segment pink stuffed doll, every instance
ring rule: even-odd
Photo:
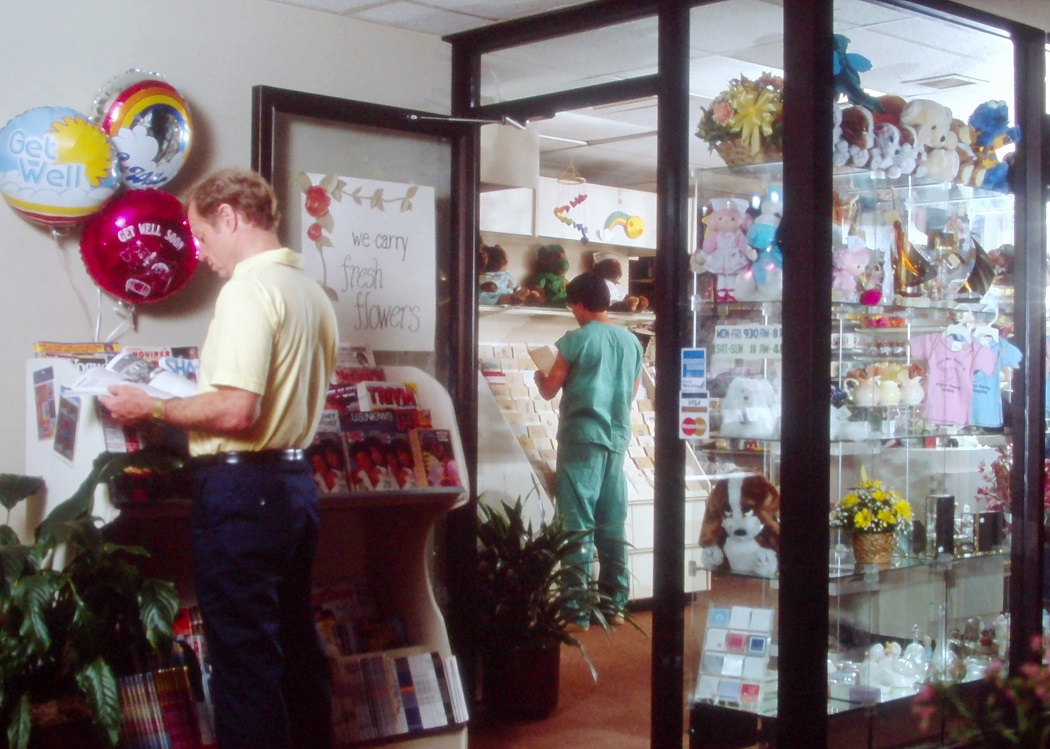
[[[748,202],[739,198],[717,198],[710,202],[711,212],[703,219],[706,229],[701,250],[697,259],[703,270],[717,275],[716,288],[717,302],[734,301],[733,293],[736,283],[735,276],[749,267],[751,261],[757,257],[757,253],[748,243],[746,234],[752,220],[746,212]]]
[[[833,255],[832,286],[833,301],[857,303],[860,299],[858,282],[863,276],[871,260],[869,251],[864,245],[863,240],[855,236],[849,236],[846,245],[835,249]]]

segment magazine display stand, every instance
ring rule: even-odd
[[[97,415],[93,396],[61,398],[62,390],[71,386],[82,374],[81,366],[72,358],[31,358],[26,361],[26,474],[45,477],[47,485],[47,503],[40,511],[41,519],[56,505],[70,496],[89,472],[96,456],[106,449],[102,422]],[[105,521],[115,517],[116,512],[106,499],[98,499],[94,512]]]
[[[444,619],[433,590],[431,569],[433,529],[445,513],[468,502],[469,486],[351,493],[321,499],[321,533],[315,568],[315,582],[321,584],[329,580],[366,580],[383,608],[397,613],[413,650],[426,650],[446,658],[452,655]],[[108,526],[108,533],[114,541],[139,544],[150,550],[152,556],[143,562],[143,569],[176,582],[184,598],[192,598],[192,582],[189,576],[190,523],[189,499],[122,506],[119,517]],[[451,432],[455,461],[464,466],[464,457],[451,399],[440,383],[419,368],[403,366],[384,367],[387,379],[415,383],[420,403],[430,410],[434,426]],[[467,745],[467,729],[463,724],[382,738],[383,743],[431,749],[464,749]]]

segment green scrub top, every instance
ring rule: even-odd
[[[570,368],[561,399],[558,438],[559,442],[600,444],[614,451],[625,451],[632,437],[630,414],[634,383],[642,370],[642,348],[636,337],[624,328],[591,320],[581,328],[568,332],[555,344]]]

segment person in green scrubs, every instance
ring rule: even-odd
[[[611,598],[616,608],[610,612],[613,623],[621,623],[629,592],[625,527],[627,512],[627,487],[623,466],[632,433],[630,419],[631,404],[639,388],[643,353],[638,339],[623,327],[611,323],[608,313],[610,294],[605,281],[591,271],[575,277],[567,286],[568,304],[579,326],[557,340],[558,354],[549,372],[536,371],[535,380],[541,396],[549,401],[562,391],[559,420],[556,483],[556,503],[567,529],[590,531],[593,545],[568,563],[588,571],[596,550],[599,567],[598,582],[600,590]]]

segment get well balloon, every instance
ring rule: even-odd
[[[133,304],[156,302],[170,296],[188,282],[198,263],[198,253],[182,203],[170,194],[154,188],[126,191],[106,206],[86,225],[81,238],[81,254],[88,272],[98,286],[118,298]]]
[[[189,153],[193,128],[191,115],[185,101],[176,89],[155,73],[132,69],[108,82],[99,92],[94,103],[96,123],[109,135],[117,150],[123,182],[131,188],[163,187],[177,175]]]
[[[116,153],[108,137],[83,115],[67,107],[37,107],[13,118],[0,131],[0,193],[9,205],[30,221],[54,228],[76,225],[98,211],[120,186]]]

